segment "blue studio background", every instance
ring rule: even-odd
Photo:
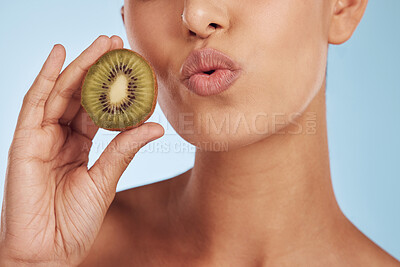
[[[398,168],[400,164],[400,86],[398,82],[400,55],[400,0],[370,0],[364,18],[351,40],[341,46],[330,46],[328,63],[327,102],[328,131],[332,176],[335,192],[339,203],[346,216],[366,235],[391,254],[400,260],[400,174]],[[110,36],[115,34],[121,36],[128,48],[126,36],[120,15],[121,0],[86,0],[52,1],[36,0],[8,1],[2,0],[0,11],[0,75],[1,81],[0,92],[3,102],[0,108],[1,129],[0,134],[0,202],[3,197],[3,191],[8,149],[10,144],[23,97],[33,81],[46,57],[54,44],[61,43],[66,47],[67,55],[66,66],[99,35],[104,34]],[[150,120],[161,123],[166,131],[165,136],[155,142],[149,144],[138,153],[118,184],[118,191],[166,179],[185,171],[193,166],[195,149],[176,134],[157,105],[156,111]],[[91,165],[115,134],[100,130],[94,141],[94,145],[90,155]]]

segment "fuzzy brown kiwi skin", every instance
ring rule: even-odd
[[[136,124],[125,128],[102,128],[104,129],[112,131],[124,131],[139,127],[140,126],[151,117],[151,116],[154,112],[157,103],[158,91],[158,84],[154,69],[150,63],[141,55],[133,50],[123,48],[121,49],[116,49],[119,50],[126,50],[134,53],[143,60],[149,65],[151,70],[154,82],[154,97],[151,110],[146,116],[145,118],[144,118]],[[81,105],[85,110],[87,112],[83,105],[83,99],[81,96]],[[86,75],[84,79],[83,78],[81,89],[86,79]],[[94,65],[99,61],[102,56],[93,64]],[[111,51],[111,50],[105,53],[105,54]]]

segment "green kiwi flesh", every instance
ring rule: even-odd
[[[124,130],[137,127],[149,118],[154,111],[157,97],[157,81],[153,70],[151,66],[142,56],[135,52],[127,49],[117,49],[106,53],[94,64],[89,69],[82,85],[81,102],[82,105],[92,120],[98,127],[110,130]]]

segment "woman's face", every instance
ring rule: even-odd
[[[322,86],[324,81],[327,56],[329,24],[332,1],[297,0],[125,0],[124,19],[130,46],[147,58],[154,68],[159,82],[159,104],[167,118],[176,131],[187,141],[204,150],[213,150],[232,149],[259,141],[282,129],[304,110]],[[221,93],[205,96],[194,93],[188,89],[182,81],[182,66],[191,52],[203,48],[212,48],[222,52],[235,61],[240,68],[240,75],[229,88]]]

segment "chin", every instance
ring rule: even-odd
[[[183,122],[179,117],[178,113],[174,113],[174,116],[168,118],[175,131],[186,141],[201,150],[206,151],[213,151],[218,152],[235,150],[252,144],[268,138],[275,133],[285,128],[289,124],[283,123],[278,125],[274,125],[268,116],[260,116],[265,113],[247,114],[244,112],[233,111],[229,112],[223,112],[217,109],[205,112],[199,110],[182,113],[180,114],[196,114],[189,117],[190,119]]]
[[[256,136],[246,135],[248,134],[241,135],[239,134],[235,135],[217,134],[211,134],[203,135],[197,134],[199,135],[181,135],[182,138],[200,150],[207,151],[221,152],[232,151],[259,141],[267,137]]]

